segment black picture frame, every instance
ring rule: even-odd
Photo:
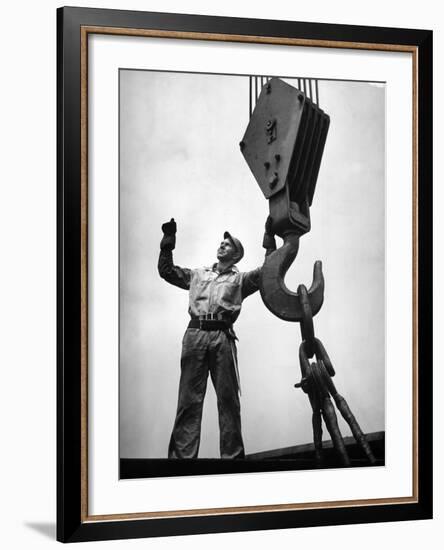
[[[68,542],[255,530],[422,519],[432,518],[432,31],[422,30],[247,19],[162,13],[66,7],[57,10],[57,131],[58,135],[57,166],[58,195],[57,202],[57,274],[58,278],[57,381],[57,540]],[[390,50],[401,46],[414,54],[416,77],[416,134],[414,153],[415,175],[417,179],[416,276],[416,338],[418,365],[413,401],[417,411],[415,427],[417,468],[415,498],[397,502],[376,502],[372,505],[333,506],[241,512],[235,510],[222,513],[191,513],[182,517],[171,515],[135,518],[89,517],[87,502],[87,475],[85,471],[86,421],[84,414],[87,398],[82,381],[82,365],[87,354],[87,335],[82,324],[86,308],[85,280],[87,265],[84,254],[85,217],[83,180],[87,166],[83,150],[86,127],[82,103],[82,75],[86,69],[81,56],[85,28],[129,29],[198,34],[294,39],[314,44],[320,41],[334,47],[358,47]]]

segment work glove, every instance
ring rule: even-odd
[[[273,220],[271,216],[268,216],[265,225],[265,231],[263,239],[263,247],[269,252],[276,250],[276,243],[272,226],[273,226]]]
[[[163,234],[164,234],[159,247],[163,250],[172,250],[175,248],[176,240],[176,236],[177,226],[173,217],[169,222],[164,223],[161,227]]]

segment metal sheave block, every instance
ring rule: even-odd
[[[273,78],[264,85],[240,145],[242,153],[265,197],[270,200],[270,214],[273,219],[275,233],[282,235],[285,231],[294,230],[302,234],[310,230],[309,206],[312,202],[330,121],[329,117],[301,91],[277,78]]]

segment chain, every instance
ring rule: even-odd
[[[299,351],[299,356],[302,375],[304,378],[304,373],[309,371],[309,360],[315,355],[318,362],[322,361],[329,375],[334,377],[335,371],[325,348],[320,340],[315,336],[312,312],[307,289],[302,283],[298,288],[298,292],[302,309],[303,316],[300,322],[300,326],[302,341]]]
[[[322,444],[322,437],[321,416],[323,417],[335,448],[345,466],[350,465],[350,460],[338,426],[335,410],[330,398],[331,396],[341,414],[348,424],[356,441],[364,451],[371,464],[375,464],[375,458],[365,436],[350,409],[345,399],[338,393],[332,380],[335,373],[332,363],[321,341],[315,336],[312,311],[307,290],[303,284],[298,287],[303,318],[299,321],[302,339],[299,350],[299,358],[302,378],[300,382],[295,384],[295,388],[300,388],[308,395],[313,411],[313,428],[315,451],[315,456],[317,461],[321,460]],[[315,355],[315,361],[310,361]]]

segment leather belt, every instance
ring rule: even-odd
[[[230,322],[222,320],[208,320],[196,318],[189,321],[188,328],[198,328],[201,330],[212,331],[223,330],[227,330],[233,326]]]
[[[199,315],[191,318],[194,318],[192,319],[205,320],[217,320],[221,321],[221,320],[225,321],[229,318],[229,314],[225,313],[208,313],[206,314]]]

